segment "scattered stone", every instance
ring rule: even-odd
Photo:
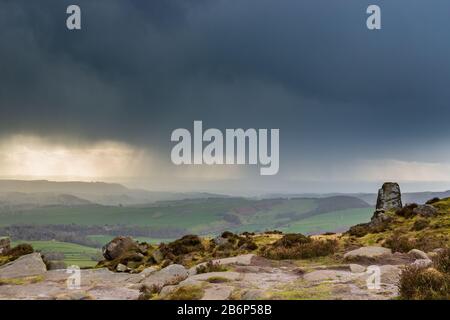
[[[254,254],[244,254],[246,255],[242,255],[234,257],[225,258],[221,259],[213,260],[213,263],[221,265],[235,265],[246,266],[251,264],[252,260],[255,256]]]
[[[349,267],[351,272],[354,273],[362,273],[366,271],[366,268],[364,266],[357,264],[350,264]]]
[[[16,260],[6,264],[0,267],[0,279],[4,279],[19,278],[33,276],[43,275],[47,271],[46,266],[43,261],[40,253],[34,253],[26,255],[20,257]]]
[[[349,261],[356,262],[373,263],[380,259],[392,256],[392,250],[387,248],[381,247],[370,246],[368,247],[362,247],[358,249],[350,251],[344,254],[344,260]]]
[[[174,285],[184,280],[188,277],[188,272],[182,265],[173,264],[161,270],[152,273],[146,278],[142,282],[141,288],[144,291],[152,293],[159,293],[164,286],[169,285]]]
[[[150,267],[146,268],[141,272],[138,274],[144,277],[146,277],[155,272],[158,270],[156,267]]]
[[[432,260],[428,259],[417,259],[411,264],[414,266],[421,268],[426,268],[432,265],[433,264]]]
[[[212,260],[210,263],[214,265],[223,266],[229,265],[244,266],[248,266],[252,264],[252,259],[256,258],[255,254],[246,254],[244,255],[240,255],[238,256],[219,259]],[[189,272],[189,276],[193,276],[193,275],[197,274],[197,268],[205,266],[209,263],[208,262],[204,262],[190,268],[188,272]]]
[[[126,272],[128,270],[127,266],[120,263],[119,263],[116,268],[116,271],[119,272]]]
[[[435,207],[429,204],[424,204],[426,205],[419,205],[415,208],[413,209],[413,213],[424,217],[432,217],[436,215],[438,211]]]
[[[417,259],[429,259],[428,255],[424,252],[420,250],[416,249],[413,249],[409,251],[408,254],[409,255],[414,258]]]

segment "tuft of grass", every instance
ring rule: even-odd
[[[299,280],[290,285],[283,287],[278,290],[271,291],[268,295],[268,299],[275,300],[324,300],[331,299],[331,285],[328,283],[322,283],[315,286],[311,286],[305,283],[301,280]]]
[[[31,284],[40,282],[44,280],[43,276],[29,276],[31,277],[18,278],[4,279],[0,279],[0,286],[3,285],[20,285]]]
[[[420,231],[428,227],[430,224],[429,220],[422,218],[418,218],[414,223],[411,229],[413,231]]]
[[[206,281],[210,283],[223,283],[230,282],[230,280],[224,277],[217,276],[213,276],[213,277],[208,278]]]
[[[294,259],[308,259],[318,257],[327,256],[335,253],[338,248],[338,241],[334,239],[315,239],[299,234],[288,234],[279,240],[263,249],[262,254],[264,257],[275,260]]]
[[[433,258],[433,263],[435,268],[441,272],[448,274],[450,277],[450,248],[445,248],[438,253],[436,257]]]
[[[199,300],[203,297],[204,293],[204,291],[202,287],[197,285],[187,285],[175,289],[175,290],[167,295],[164,299],[167,300]]]
[[[422,268],[412,265],[405,268],[402,273],[399,283],[399,291],[401,299],[418,300],[446,300],[450,299],[450,248],[442,249],[433,260],[433,268]]]
[[[397,252],[406,253],[415,248],[416,248],[416,242],[414,239],[410,239],[409,237],[405,235],[401,235],[400,233],[394,233],[385,241],[384,246],[388,248],[392,249],[393,252]]]
[[[413,211],[419,206],[415,203],[411,203],[413,204],[409,204],[400,209],[396,211],[396,215],[409,219],[417,214]]]
[[[227,269],[225,266],[218,264],[220,263],[215,263],[212,261],[208,261],[206,264],[200,265],[196,268],[197,274],[207,273],[214,272],[220,272],[227,271]]]
[[[450,278],[448,274],[445,274],[433,268],[429,268],[425,269],[414,266],[407,266],[402,272],[399,284],[400,299],[413,300],[445,300],[450,299]]]

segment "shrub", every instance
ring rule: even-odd
[[[186,235],[181,238],[170,243],[167,246],[172,254],[177,255],[181,255],[190,253],[196,251],[204,251],[205,249],[202,243],[200,238],[196,235]]]
[[[338,244],[336,240],[314,240],[306,236],[307,240],[303,238],[299,238],[300,241],[293,243],[287,239],[283,242],[279,243],[278,241],[272,245],[270,245],[263,250],[262,255],[267,258],[276,260],[291,259],[306,259],[330,255],[336,252]],[[294,240],[291,237],[290,240]],[[282,243],[286,245],[281,245]]]
[[[263,233],[269,235],[274,235],[283,234],[283,232],[278,230],[267,230]]]
[[[428,227],[430,223],[427,219],[419,218],[414,223],[412,227],[412,231],[420,231]]]
[[[351,236],[362,237],[366,235],[371,232],[371,231],[370,227],[368,223],[363,223],[365,224],[360,224],[353,226],[349,229],[347,233]]]
[[[442,272],[450,276],[450,248],[448,248],[441,250],[433,259],[433,263],[435,268],[441,272]]]
[[[186,285],[188,286],[183,286],[176,289],[172,292],[167,295],[164,299],[169,300],[200,300],[203,296],[204,292],[202,288],[200,286],[194,285]]]
[[[280,239],[276,241],[273,245],[276,247],[290,248],[296,246],[312,242],[312,238],[302,235],[304,234],[286,234]]]
[[[7,254],[8,255],[12,257],[12,260],[14,260],[24,255],[33,253],[34,251],[33,247],[29,244],[19,244],[8,251]]]
[[[404,207],[396,211],[396,215],[406,218],[410,218],[416,215],[413,210],[419,206],[415,203],[413,203],[411,204],[405,205]]]
[[[213,261],[209,261],[205,264],[200,265],[196,268],[197,274],[213,272],[218,272],[227,271],[227,270],[224,266],[219,264],[220,263],[214,263]]]
[[[426,204],[430,204],[430,205],[440,201],[440,198],[436,197],[434,198],[433,198],[427,201]]]
[[[212,283],[224,283],[229,282],[231,281],[227,278],[218,276],[213,276],[209,278],[208,277],[207,282]]]
[[[406,236],[402,236],[398,233],[395,233],[388,238],[387,238],[383,246],[392,249],[393,252],[399,252],[406,253],[410,251],[412,249],[416,248],[416,241],[410,239]]]
[[[422,268],[414,266],[407,266],[402,272],[399,283],[399,288],[400,298],[411,300],[431,300],[450,299],[450,276],[432,268]]]

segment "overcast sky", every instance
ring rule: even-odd
[[[139,1],[111,0],[81,1],[42,0],[38,1],[0,0],[0,177],[73,179],[119,181],[129,185],[161,190],[196,190],[235,193],[293,192],[372,191],[384,180],[401,181],[407,190],[428,190],[450,189],[450,2],[446,0],[363,1],[359,0],[169,0]],[[177,128],[192,128],[193,120],[203,120],[204,127],[227,128],[280,128],[280,172],[277,176],[261,177],[257,167],[175,167],[170,160],[170,133]],[[65,25],[67,5],[79,4],[82,11],[82,31],[68,31]],[[366,9],[369,4],[379,4],[382,10],[382,31],[369,31],[366,27]]]

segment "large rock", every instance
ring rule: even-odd
[[[173,264],[159,271],[154,272],[149,275],[146,279],[142,281],[141,290],[152,293],[156,293],[160,292],[163,287],[169,285],[174,285],[179,283],[184,280],[188,277],[188,270],[181,265]]]
[[[428,255],[424,252],[420,250],[416,249],[413,249],[409,251],[408,254],[409,255],[414,258],[417,259],[429,259]]]
[[[8,251],[10,250],[10,239],[7,237],[2,237],[4,238],[0,238],[0,255],[4,254]]]
[[[363,266],[358,264],[350,264],[349,267],[351,272],[354,273],[362,273],[366,271],[366,267]]]
[[[436,215],[438,211],[434,206],[427,204],[423,205],[418,205],[417,207],[413,209],[413,213],[417,215],[420,215],[424,217],[432,217]]]
[[[393,209],[401,209],[402,207],[401,192],[398,183],[386,182],[378,192],[378,196],[376,206],[376,210],[385,210],[385,211]]]
[[[419,268],[425,268],[430,267],[433,263],[434,262],[430,259],[417,259],[411,264]]]
[[[43,275],[47,271],[46,266],[43,261],[40,253],[34,253],[26,255],[20,257],[16,260],[6,264],[0,267],[0,279],[5,279],[20,278],[32,276],[36,276]]]
[[[346,261],[366,263],[372,263],[384,258],[391,257],[392,253],[391,249],[386,248],[382,247],[368,246],[370,247],[362,247],[355,250],[350,251],[344,254],[344,258]]]
[[[105,259],[109,260],[113,260],[119,257],[128,251],[135,250],[139,251],[138,243],[133,240],[132,238],[128,237],[116,237],[102,248],[102,252]]]

